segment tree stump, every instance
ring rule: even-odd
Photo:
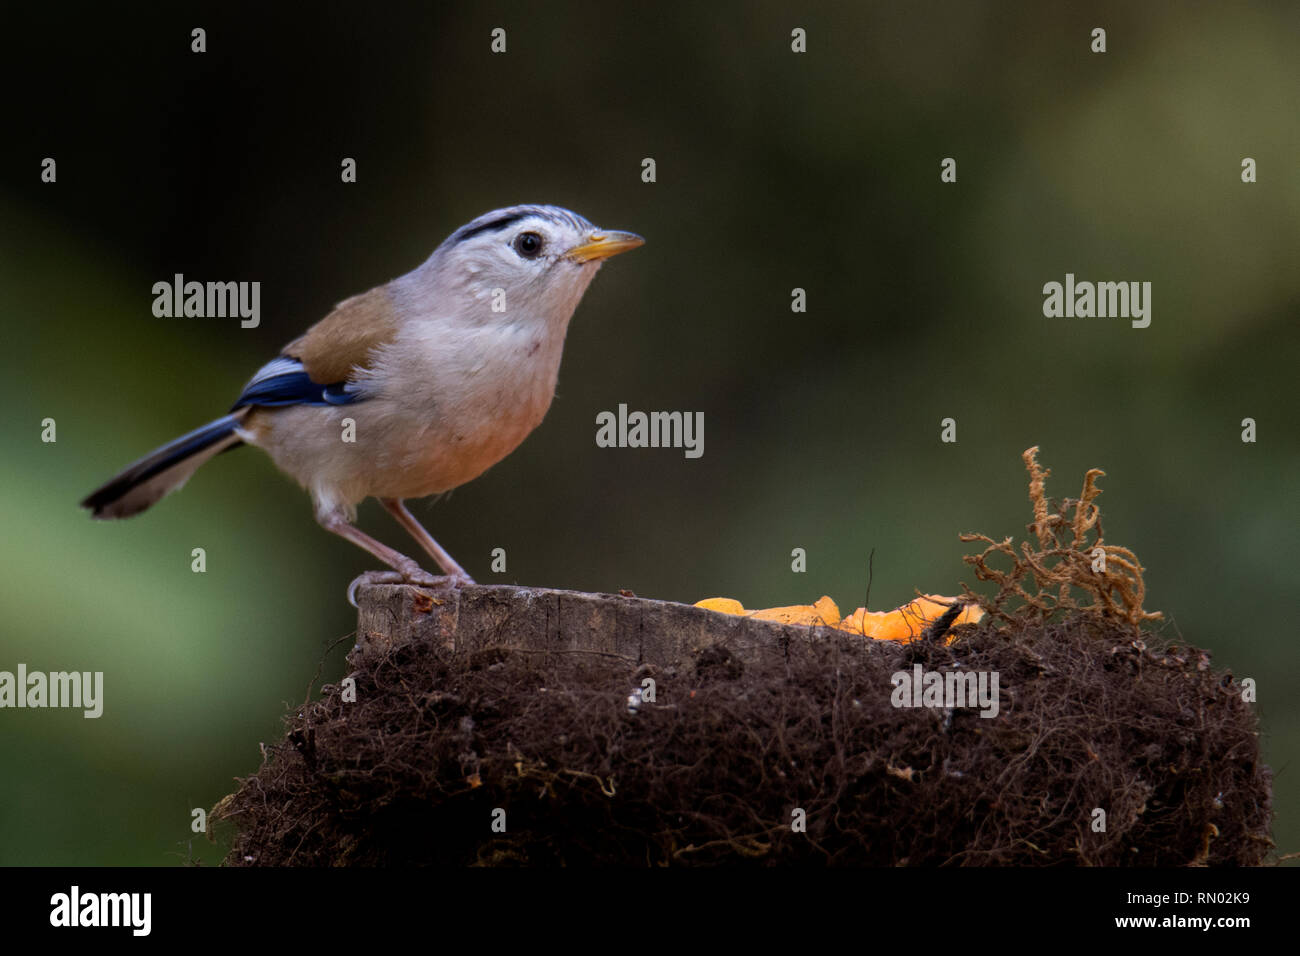
[[[787,625],[637,597],[506,586],[472,586],[450,591],[384,584],[360,591],[358,629],[346,677],[288,716],[285,739],[265,747],[262,768],[215,808],[213,818],[235,824],[230,865],[1051,865],[1253,865],[1270,852],[1271,776],[1259,759],[1257,717],[1231,676],[1212,672],[1206,652],[1136,639],[1133,628],[1078,612],[1058,621],[985,621],[960,627],[943,639],[886,643],[832,628]],[[944,697],[929,705],[899,693],[899,681],[922,675],[999,675],[996,713]]]

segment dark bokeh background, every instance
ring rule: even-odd
[[[1237,675],[1257,678],[1266,753],[1277,774],[1277,841],[1300,850],[1300,658],[1295,649],[1297,522],[1300,197],[1296,4],[1112,3],[683,4],[423,4],[403,14],[386,6],[71,11],[49,5],[7,9],[0,228],[3,436],[0,668],[105,670],[107,706],[98,722],[67,711],[0,711],[0,863],[168,864],[221,852],[188,832],[189,812],[227,794],[317,674],[337,678],[354,620],[343,587],[371,561],[315,526],[307,497],[254,449],[220,457],[156,510],[127,523],[93,524],[74,503],[128,460],[222,412],[252,371],[337,301],[415,267],[455,226],[488,209],[526,201],[565,204],[604,226],[640,231],[648,245],[604,268],[572,323],[557,399],[545,423],[511,458],[419,516],[479,580],[612,591],[686,601],[726,594],[755,607],[810,601],[827,592],[847,610],[861,603],[874,547],[873,608],[969,582],[959,531],[1022,535],[1029,516],[1020,451],[1039,443],[1056,495],[1076,494],[1085,469],[1102,466],[1107,540],[1134,548],[1148,568],[1149,606]],[[1142,332],[1117,319],[1044,319],[1041,286],[1065,276],[1153,282],[1153,325]],[[151,285],[178,272],[199,280],[261,280],[263,326],[243,331],[236,320],[153,318]],[[705,412],[705,454],[596,448],[594,417],[618,406]],[[362,526],[405,548],[400,532],[369,503]],[[1109,53],[1089,53],[1091,27],[1107,28]],[[507,548],[509,574],[489,573],[490,550]],[[191,27],[208,29],[208,53],[189,53]],[[342,157],[358,159],[359,183],[339,183]],[[958,159],[958,184],[939,183],[939,161]],[[1241,157],[1258,160],[1259,183],[1240,183]],[[809,53],[790,53],[792,27],[808,29]],[[58,160],[57,185],[38,181],[43,156]],[[958,444],[939,443],[943,417],[958,419]],[[488,52],[494,26],[508,30],[508,54]],[[790,573],[791,548],[808,549],[808,573]],[[808,290],[808,314],[790,313],[792,287]],[[1259,421],[1259,443],[1239,441],[1244,416]],[[191,573],[190,550],[207,548],[208,573]],[[658,160],[658,183],[640,182],[644,156]],[[57,419],[57,444],[39,441],[44,417]]]

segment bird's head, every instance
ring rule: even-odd
[[[606,259],[641,245],[645,240],[633,233],[600,229],[583,217],[561,207],[545,205],[521,205],[491,211],[466,224],[449,236],[425,265],[434,271],[439,287],[476,306],[473,310],[482,321],[491,321],[493,316],[511,322],[530,323],[539,321],[567,323],[592,278]]]

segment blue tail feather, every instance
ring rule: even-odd
[[[83,500],[81,506],[90,509],[96,518],[127,517],[147,508],[168,492],[180,487],[193,471],[211,456],[242,444],[235,433],[241,415],[227,415],[177,438],[134,463]],[[168,478],[167,473],[174,470],[175,474]]]

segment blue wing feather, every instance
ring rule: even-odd
[[[352,383],[342,382],[323,384],[312,381],[299,360],[288,357],[280,357],[265,365],[248,383],[232,407],[231,411],[248,406],[278,407],[295,405],[330,406],[346,405],[359,401],[364,397]]]

